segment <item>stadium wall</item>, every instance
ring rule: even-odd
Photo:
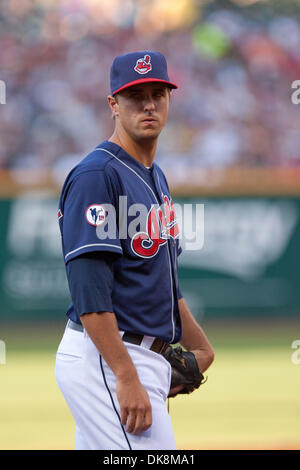
[[[267,195],[185,196],[174,196],[174,205],[185,213],[185,206],[189,205],[191,209],[181,228],[184,236],[181,240],[182,247],[193,245],[190,234],[186,237],[187,228],[195,234],[199,232],[200,245],[190,249],[184,249],[179,258],[179,269],[180,287],[197,318],[209,318],[253,316],[296,315],[300,312],[299,268],[300,260],[299,240],[300,236],[300,196]],[[0,274],[1,280],[0,293],[1,319],[7,321],[18,321],[22,319],[36,319],[63,318],[70,301],[61,248],[61,243],[57,220],[58,196],[48,191],[35,189],[0,199],[0,240],[1,244],[0,261]],[[197,207],[203,207],[203,217],[197,218]]]

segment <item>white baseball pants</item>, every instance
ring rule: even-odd
[[[56,355],[55,374],[58,385],[68,405],[76,423],[75,436],[75,449],[82,450],[163,450],[177,449],[170,418],[166,406],[166,401],[170,384],[171,368],[168,362],[160,355],[148,349],[147,344],[151,344],[151,338],[145,336],[145,341],[139,346],[124,342],[136,368],[141,382],[148,393],[152,407],[152,426],[146,431],[138,435],[134,435],[126,432],[120,421],[120,409],[116,394],[116,381],[113,373],[105,361],[99,354],[94,344],[85,331],[81,332],[72,329],[67,326]]]

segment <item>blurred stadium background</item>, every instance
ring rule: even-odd
[[[0,378],[0,449],[70,449],[73,445],[73,421],[56,386],[53,369],[56,349],[65,324],[65,312],[70,301],[62,258],[57,220],[57,202],[61,186],[68,171],[92,149],[111,134],[113,125],[105,99],[110,90],[108,72],[114,56],[131,50],[157,49],[167,56],[170,76],[180,87],[173,93],[169,121],[160,138],[157,160],[167,174],[176,203],[205,203],[204,246],[202,250],[184,252],[180,258],[180,276],[182,289],[195,315],[204,327],[215,349],[217,360],[208,372],[209,380],[204,387],[190,397],[178,397],[169,403],[179,449],[300,449],[299,415],[300,357],[291,344],[300,338],[299,240],[300,232],[300,151],[299,140],[300,106],[292,103],[292,83],[300,78],[300,1],[202,0],[2,0],[0,7],[0,79],[6,86],[5,104],[0,104],[0,315]]]

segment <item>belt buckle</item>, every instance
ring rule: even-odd
[[[162,342],[162,344],[161,348],[159,352],[159,354],[164,355],[164,354],[168,348],[169,346],[169,344],[165,342]]]
[[[167,343],[162,340],[158,338],[156,338],[153,342],[153,343],[150,349],[151,349],[155,352],[159,354],[163,355],[167,348],[168,347],[168,343]]]

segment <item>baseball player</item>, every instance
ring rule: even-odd
[[[67,312],[67,324],[57,352],[55,369],[56,379],[75,420],[75,449],[141,450],[154,449],[176,449],[174,434],[166,405],[166,397],[191,391],[184,383],[182,373],[192,365],[198,371],[193,376],[198,387],[206,370],[213,360],[213,350],[204,332],[194,319],[178,287],[177,258],[180,253],[178,224],[167,182],[163,172],[154,161],[158,137],[167,121],[171,90],[178,87],[169,80],[166,60],[161,53],[153,51],[141,51],[122,55],[114,58],[110,74],[111,93],[107,99],[116,126],[111,137],[98,145],[67,176],[61,194],[58,213],[63,253],[72,302]],[[170,358],[175,349],[169,346],[179,342],[184,349],[177,348],[178,357],[172,362]],[[179,381],[172,380],[176,364],[180,364]]]

